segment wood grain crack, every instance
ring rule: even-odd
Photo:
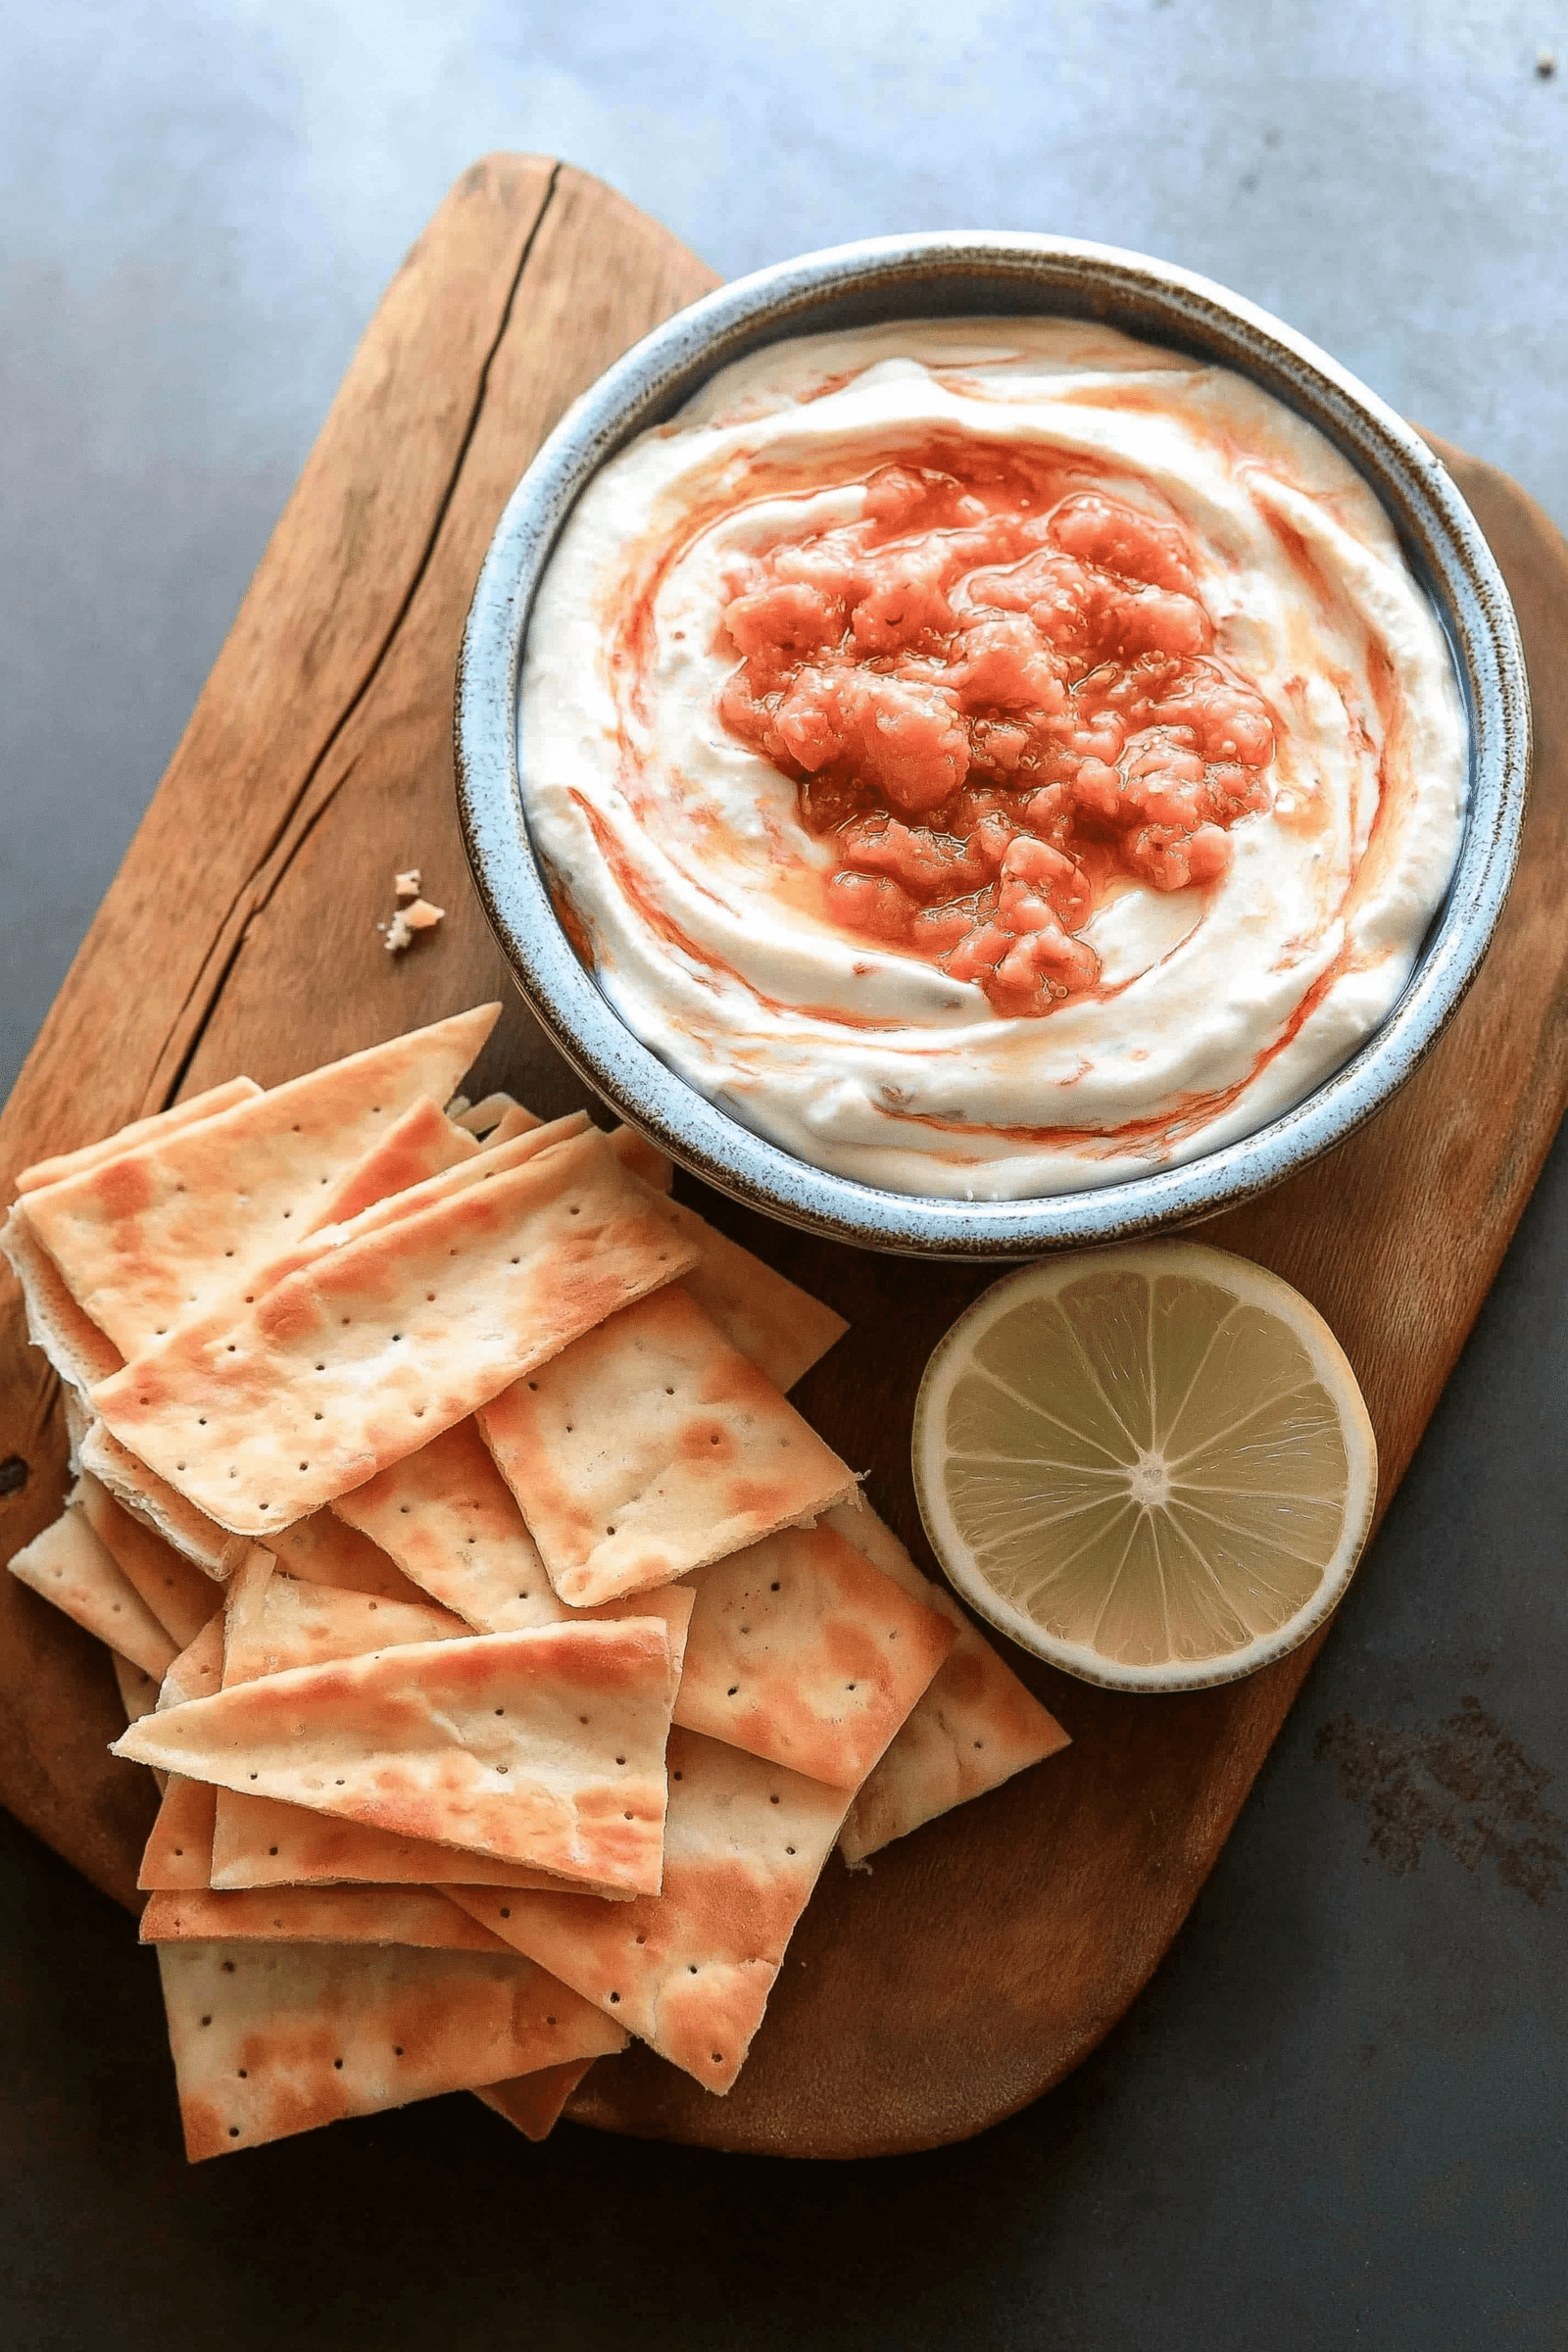
[[[448,476],[401,601],[364,671],[240,888],[232,895],[214,945],[166,1036],[157,1059],[153,1107],[166,1108],[178,1097],[256,917],[262,912],[358,763],[353,759],[312,806],[312,791],[383,670],[424,583],[454,503],[482,417],[494,364],[510,328],[528,265],[557,197],[562,166],[554,165],[542,203],[524,240],[492,335],[476,374],[474,394]]]

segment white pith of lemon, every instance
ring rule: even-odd
[[[1189,1690],[1244,1676],[1296,1647],[1332,1612],[1348,1583],[1370,1528],[1378,1484],[1374,1433],[1351,1368],[1324,1319],[1281,1278],[1243,1258],[1195,1243],[1165,1240],[1057,1257],[1004,1276],[966,1310],[932,1352],[917,1399],[911,1447],[915,1488],[927,1534],[951,1581],[981,1614],[1025,1647],[1078,1677],[1119,1689]]]

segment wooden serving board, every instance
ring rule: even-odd
[[[89,1139],[240,1070],[266,1084],[492,995],[508,1007],[478,1075],[554,1115],[584,1098],[514,995],[469,886],[454,814],[450,710],[455,658],[472,584],[506,496],[562,409],[632,340],[715,281],[671,236],[594,180],[546,161],[499,156],[477,165],[456,187],[388,290],[265,557],[181,744],[0,1122],[0,1171]],[[719,2101],[640,2048],[592,2072],[569,2112],[603,2128],[730,2149],[839,2157],[925,2147],[979,2131],[1058,2082],[1119,2019],[1169,1945],[1219,1850],[1314,1654],[1315,1643],[1246,1683],[1175,1698],[1117,1696],[1013,1659],[1074,1737],[1066,1753],[885,1851],[867,1876],[831,1863],[793,1942],[765,2023],[734,2092]],[[1519,611],[1537,702],[1539,767],[1518,880],[1481,979],[1422,1072],[1370,1127],[1299,1179],[1208,1228],[1211,1238],[1278,1269],[1323,1310],[1356,1367],[1378,1434],[1385,1504],[1401,1477],[1527,1200],[1568,1096],[1568,548],[1520,490],[1485,465],[1446,452],[1501,563]],[[105,1652],[9,1577],[0,1576],[0,1798],[89,1877],[129,1906],[152,1802],[147,1776],[105,1753],[122,1721]],[[685,1198],[851,1318],[853,1331],[797,1392],[804,1410],[867,1479],[873,1500],[926,1564],[906,1462],[913,1393],[930,1347],[990,1275],[856,1253],[769,1224],[680,1180]],[[0,1559],[30,1539],[61,1507],[67,1451],[55,1378],[26,1341],[10,1276],[0,1297]],[[405,958],[381,952],[393,869],[415,863],[448,920]]]

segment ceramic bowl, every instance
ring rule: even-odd
[[[1037,235],[931,234],[865,241],[781,264],[729,284],[677,315],[628,352],[567,413],[527,470],[504,513],[478,582],[463,645],[456,692],[460,816],[478,891],[524,996],[563,1053],[606,1102],[675,1159],[728,1194],[787,1222],[861,1246],[909,1254],[1005,1259],[1116,1240],[1196,1221],[1272,1187],[1341,1142],[1387,1102],[1431,1049],[1475,975],[1498,918],[1516,859],[1530,768],[1530,703],[1517,627],[1505,586],[1478,525],[1440,460],[1408,425],[1307,339],[1216,284],[1140,254]],[[1352,1057],[1295,1107],[1248,1136],[1178,1167],[1072,1194],[977,1202],[886,1192],[819,1169],[760,1138],[694,1090],[622,1023],[578,958],[557,917],[525,822],[518,774],[516,693],[531,602],[559,532],[589,478],[636,435],[667,418],[717,369],[773,340],[898,318],[1013,313],[1084,316],[1240,371],[1315,424],[1361,473],[1387,510],[1447,633],[1469,730],[1469,808],[1452,879],[1402,999]]]

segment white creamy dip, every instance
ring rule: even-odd
[[[519,757],[528,820],[567,924],[617,1014],[672,1068],[736,1119],[810,1164],[902,1193],[997,1200],[1095,1187],[1187,1160],[1255,1129],[1329,1076],[1395,1005],[1447,882],[1463,822],[1467,736],[1448,649],[1373,493],[1320,434],[1242,377],[1074,320],[979,318],[910,322],[776,344],[722,372],[670,423],[641,437],[592,480],[548,565],[529,627],[519,705]],[[1008,686],[993,704],[977,649],[1049,630],[1044,716]],[[866,602],[877,562],[941,580],[923,635],[897,593]],[[1013,832],[1026,785],[1068,775],[1028,816],[1079,793],[1042,852]],[[1195,694],[1235,700],[1265,751],[1181,722]],[[1151,760],[1193,782],[1204,828],[1148,801]],[[1095,716],[1106,645],[1122,647],[1118,716]],[[934,749],[906,768],[880,697]],[[745,615],[789,641],[742,669]],[[952,554],[992,526],[1010,539],[998,562]],[[942,888],[911,880],[913,851],[959,877]]]

